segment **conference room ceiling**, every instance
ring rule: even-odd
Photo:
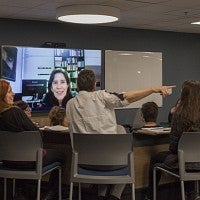
[[[116,7],[121,10],[121,17],[119,21],[114,23],[104,24],[98,25],[101,26],[122,27],[129,28],[146,29],[168,31],[180,32],[193,33],[200,33],[200,25],[191,25],[191,22],[198,21],[200,20],[200,0],[41,0],[0,0],[0,18],[20,19],[33,20],[43,21],[58,22],[56,18],[56,7],[67,5],[80,4],[87,4],[106,5]]]

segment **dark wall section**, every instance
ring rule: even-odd
[[[32,21],[18,20],[0,19],[0,45],[4,44],[9,45],[34,46],[37,47],[41,46],[45,42],[57,42],[66,43],[67,48],[79,48],[100,49],[104,50],[108,49],[117,50],[146,51],[155,51],[163,53],[163,84],[177,85],[177,87],[171,96],[164,99],[163,106],[160,110],[159,121],[167,121],[167,115],[170,108],[176,101],[180,93],[182,82],[187,79],[195,79],[199,80],[200,72],[200,34],[195,34],[181,33],[146,30],[142,30],[123,28],[115,28],[99,26],[85,25],[77,25],[65,23],[60,23]]]

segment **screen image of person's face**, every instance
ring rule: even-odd
[[[51,90],[56,98],[60,101],[62,101],[65,96],[66,96],[68,88],[69,87],[65,78],[63,74],[61,73],[56,73],[53,80],[51,88]]]

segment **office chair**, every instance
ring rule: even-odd
[[[184,181],[195,181],[196,191],[199,196],[199,187],[200,173],[200,169],[198,169],[198,165],[199,167],[198,163],[200,163],[200,132],[184,132],[181,137],[179,141],[178,148],[178,163],[179,169],[173,169],[169,167],[164,164],[159,164],[154,167],[153,176],[153,194],[154,198],[152,199],[156,200],[156,171],[159,170],[163,171],[169,174],[178,178],[179,178],[181,186],[181,194],[182,200],[185,200],[185,194]],[[197,165],[196,169],[191,165],[195,163]]]
[[[15,193],[15,179],[28,179],[37,180],[37,200],[40,200],[40,196],[41,182],[42,176],[54,170],[59,170],[59,200],[61,200],[61,165],[59,162],[55,162],[43,167],[42,168],[43,152],[43,147],[41,137],[39,131],[12,132],[6,131],[0,131],[0,160],[2,161],[6,160],[7,161],[32,161],[36,163],[35,168],[31,169],[17,169],[8,167],[3,165],[3,161],[0,165],[0,177],[4,178],[4,200],[6,200],[7,192],[7,178],[13,179],[13,197]]]
[[[72,159],[71,175],[70,192],[70,200],[72,200],[73,190],[73,183],[79,183],[79,200],[81,200],[81,183],[106,184],[132,184],[132,200],[135,200],[135,188],[134,183],[135,179],[134,172],[133,144],[132,134],[90,134],[74,133],[71,135],[73,152]],[[101,171],[90,169],[84,166],[99,166],[97,167],[114,166],[119,168],[114,170]]]

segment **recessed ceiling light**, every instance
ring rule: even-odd
[[[76,23],[85,24],[91,24],[108,23],[113,22],[118,20],[120,16],[120,10],[117,8],[108,6],[94,5],[71,5],[69,6],[63,6],[56,9],[56,18],[59,20],[66,22]]]

